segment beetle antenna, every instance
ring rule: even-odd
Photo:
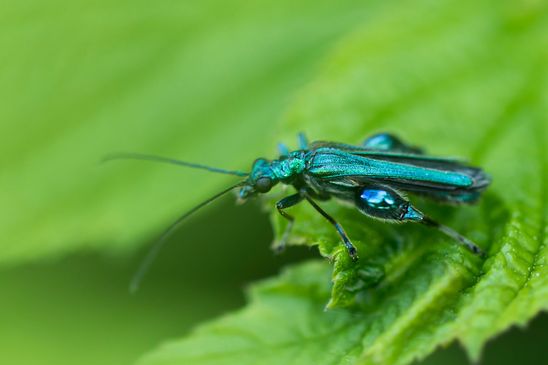
[[[146,154],[136,153],[115,153],[105,156],[100,162],[107,162],[115,160],[127,159],[147,161],[158,162],[182,166],[193,168],[206,170],[212,172],[240,176],[244,177],[249,175],[248,173],[240,171],[223,169],[200,164],[193,163],[170,158],[159,156]]]
[[[152,263],[167,241],[167,239],[185,219],[203,207],[227,193],[238,187],[242,186],[245,182],[239,182],[239,183],[231,186],[218,193],[197,205],[183,214],[166,229],[155,243],[150,249],[131,280],[129,289],[132,294],[138,290],[144,276],[149,269]]]

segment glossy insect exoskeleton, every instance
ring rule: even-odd
[[[318,205],[316,201],[326,200],[332,197],[353,203],[359,211],[368,216],[390,222],[417,222],[435,227],[455,239],[476,254],[482,254],[481,249],[471,241],[449,228],[434,221],[416,208],[403,196],[401,192],[419,194],[441,202],[454,203],[474,203],[490,182],[490,178],[479,168],[467,166],[455,160],[426,156],[421,149],[406,144],[393,135],[382,133],[373,136],[365,140],[362,146],[357,146],[321,141],[308,144],[304,137],[300,138],[300,150],[290,152],[284,145],[280,147],[281,156],[275,160],[256,159],[249,176],[240,190],[240,198],[245,199],[257,193],[266,193],[277,183],[290,184],[296,189],[296,193],[279,201],[276,206],[281,215],[288,219],[289,223],[280,244],[284,245],[295,219],[284,210],[304,200],[310,204],[335,227],[352,258],[357,259],[357,252],[341,225]]]
[[[320,141],[308,143],[303,135],[299,135],[300,149],[291,152],[283,143],[279,145],[280,157],[271,161],[260,157],[253,164],[250,172],[231,171],[155,156],[135,154],[120,154],[111,156],[107,159],[126,158],[141,159],[164,162],[240,176],[246,176],[245,180],[219,193],[183,215],[168,229],[146,259],[134,282],[134,288],[167,236],[182,220],[209,202],[234,189],[239,188],[239,198],[244,200],[259,194],[267,193],[278,183],[294,186],[295,193],[276,202],[277,211],[289,221],[277,249],[284,248],[294,222],[294,217],[287,213],[287,209],[303,201],[308,203],[334,226],[352,259],[358,259],[357,251],[341,225],[316,203],[334,198],[352,203],[363,215],[389,222],[415,222],[434,227],[451,237],[475,254],[482,255],[482,250],[470,240],[448,227],[437,223],[415,207],[402,193],[418,194],[443,203],[470,204],[477,201],[490,182],[489,176],[480,168],[472,167],[455,160],[425,155],[422,149],[408,145],[392,134],[382,133],[372,136],[358,146]]]

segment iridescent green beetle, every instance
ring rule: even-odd
[[[283,249],[293,225],[294,217],[287,213],[287,209],[303,201],[307,202],[334,226],[352,259],[357,261],[358,253],[341,225],[316,203],[334,198],[352,203],[363,215],[389,222],[417,222],[436,228],[478,255],[483,255],[483,251],[470,240],[450,228],[435,221],[413,206],[401,192],[425,196],[442,203],[465,204],[475,203],[492,180],[482,169],[466,165],[456,160],[428,156],[419,148],[408,145],[395,136],[387,133],[380,133],[366,139],[362,145],[356,146],[339,143],[318,141],[309,144],[303,134],[299,135],[299,150],[291,151],[283,144],[279,145],[280,157],[274,160],[259,158],[254,162],[250,173],[220,169],[156,156],[137,154],[118,154],[107,157],[107,160],[125,158],[164,162],[221,173],[246,177],[246,179],[226,189],[187,212],[168,228],[146,258],[132,283],[132,288],[136,289],[143,275],[169,234],[187,217],[205,205],[237,187],[240,199],[245,200],[258,194],[268,193],[278,183],[294,186],[295,193],[278,201],[276,207],[280,214],[289,221],[277,249]]]

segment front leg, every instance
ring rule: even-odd
[[[284,250],[295,220],[293,216],[284,211],[289,208],[297,204],[303,200],[304,196],[300,192],[293,195],[284,198],[280,200],[276,203],[276,207],[278,211],[288,222],[283,234],[279,242],[274,244],[273,247],[274,251],[278,253],[282,252]]]

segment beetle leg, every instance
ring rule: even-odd
[[[396,222],[404,222],[408,221],[421,223],[430,227],[433,227],[450,237],[460,244],[468,248],[472,253],[482,256],[484,255],[483,251],[475,244],[470,240],[448,227],[440,224],[424,214],[414,207],[404,198],[394,190],[385,186],[379,185],[368,185],[357,190],[355,201],[357,208],[364,214],[376,218]]]
[[[363,142],[362,146],[366,148],[371,149],[390,152],[397,152],[411,154],[423,154],[422,149],[409,145],[405,143],[400,139],[392,134],[386,133],[378,133],[368,138]]]
[[[315,192],[314,190],[310,189],[306,189],[305,192],[310,198],[321,201],[326,201],[330,199],[331,199],[331,196],[329,194],[321,192]]]
[[[282,252],[285,248],[288,238],[293,226],[295,218],[284,210],[297,204],[303,200],[303,197],[301,193],[296,193],[298,194],[291,195],[280,200],[276,203],[276,207],[278,211],[288,222],[281,239],[279,242],[273,244],[274,251],[278,253]]]
[[[280,156],[286,157],[289,156],[290,153],[288,148],[285,144],[281,143],[278,143],[278,149]]]
[[[332,217],[327,213],[313,200],[307,195],[305,197],[308,202],[325,218],[334,226],[342,240],[347,250],[349,255],[353,261],[357,261],[358,257],[356,248],[354,246],[351,242],[348,236],[341,225]]]
[[[309,149],[308,148],[308,140],[306,136],[303,132],[301,132],[298,135],[297,139],[298,137],[299,148],[303,150]]]
[[[447,226],[441,224],[426,216],[425,215],[421,223],[422,223],[428,226],[433,227],[437,229],[452,238],[460,244],[464,246],[473,253],[481,257],[485,257],[486,255],[482,249],[469,239],[465,237],[451,228]]]

